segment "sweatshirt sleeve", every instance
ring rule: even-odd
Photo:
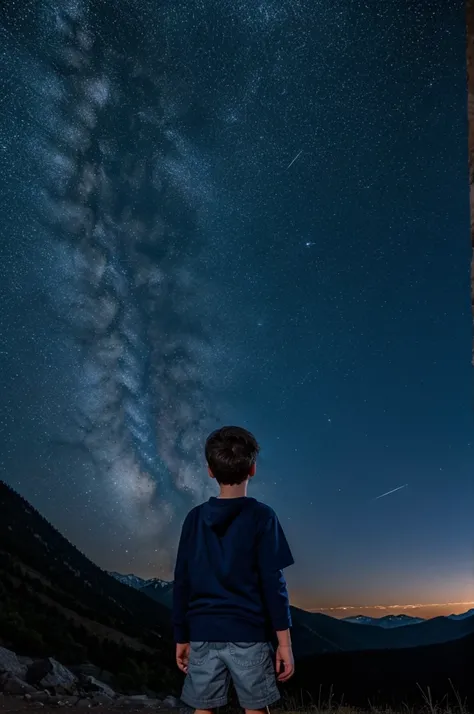
[[[173,595],[173,624],[174,638],[176,643],[187,643],[189,640],[187,621],[187,615],[189,602],[190,588],[188,569],[188,548],[189,516],[184,521],[181,533],[178,549],[174,574]]]
[[[273,627],[276,632],[288,629],[292,626],[288,593],[285,579],[282,570],[295,562],[284,533],[276,515],[273,511],[265,524],[260,539],[258,549],[258,565],[263,597]]]

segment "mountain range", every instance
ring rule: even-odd
[[[173,583],[154,578],[148,580],[132,575],[109,574],[94,564],[52,526],[21,496],[0,480],[0,645],[27,656],[40,657],[52,656],[67,665],[90,662],[112,674],[119,687],[143,691],[148,687],[157,692],[178,693],[180,679],[175,667],[170,614]],[[434,668],[431,674],[436,680],[436,652],[458,657],[474,638],[474,612],[390,627],[337,619],[321,613],[311,613],[292,606],[293,628],[292,635],[299,671],[309,673],[304,691],[310,691],[315,685],[314,671],[326,672],[334,679],[346,666],[355,667],[370,683],[374,668],[383,661],[399,670],[405,679],[412,677],[413,671],[405,666],[405,662],[419,662],[419,656],[426,657]],[[309,661],[320,669],[312,670]]]
[[[389,615],[378,618],[374,618],[361,615],[343,618],[343,621],[361,624],[379,626],[386,628],[398,627],[421,623],[427,621],[423,618],[415,617],[402,614],[396,615]],[[460,614],[452,614],[446,617],[452,620],[463,620],[474,615],[474,608]]]
[[[336,619],[320,613],[311,613],[292,607],[293,626],[292,635],[295,651],[300,657],[331,652],[375,650],[390,650],[424,646],[460,639],[474,632],[474,615],[454,620],[449,617],[438,617],[405,626],[389,627],[355,623]]]
[[[402,614],[398,615],[389,615],[378,618],[374,618],[361,615],[343,618],[343,621],[359,624],[378,626],[386,628],[406,626],[413,624],[418,624],[424,621],[424,618],[413,617]]]
[[[173,583],[169,581],[165,581],[158,578],[144,579],[132,574],[125,575],[112,571],[108,574],[123,584],[133,588],[148,596],[157,602],[169,608],[172,606],[173,588]]]
[[[340,620],[321,613],[311,613],[292,606],[293,628],[292,632],[295,654],[300,657],[331,652],[346,651],[360,651],[372,649],[396,649],[423,646],[455,640],[474,632],[474,609],[464,614],[425,620],[404,615],[391,615],[380,618],[370,618],[359,616]],[[173,583],[154,578],[148,580],[140,578],[132,574],[124,575],[117,573],[109,573],[115,578],[162,604],[171,607],[172,599]]]

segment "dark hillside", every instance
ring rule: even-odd
[[[0,480],[0,642],[21,654],[55,657],[66,664],[88,661],[114,673],[124,684],[137,687],[147,685],[153,688],[172,688],[176,680],[169,610],[165,607],[117,581],[90,561],[53,527],[24,499]]]

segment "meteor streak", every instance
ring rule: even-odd
[[[404,485],[398,487],[382,494],[374,498],[376,499],[373,500],[377,500],[387,496],[405,488],[409,485],[408,484],[404,484]]]

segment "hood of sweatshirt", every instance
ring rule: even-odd
[[[220,536],[224,535],[229,527],[240,514],[242,511],[255,502],[255,498],[247,497],[221,499],[212,497],[203,506],[203,521],[207,525]]]

